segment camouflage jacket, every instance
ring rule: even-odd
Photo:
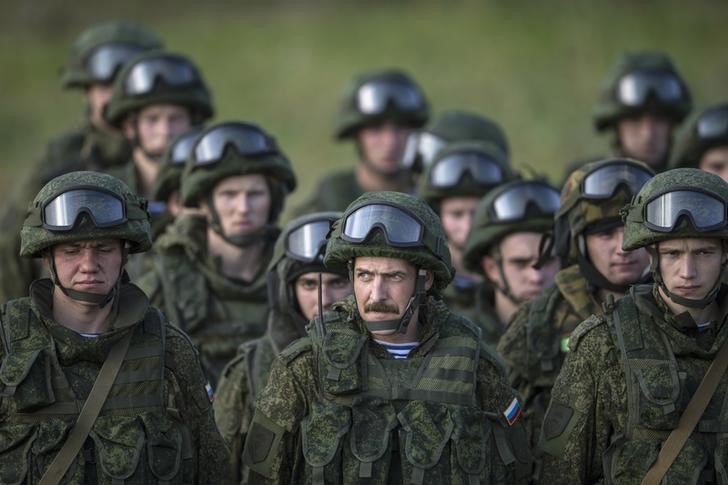
[[[0,307],[0,370],[0,483],[37,483],[65,441],[110,349],[120,338],[134,332],[119,374],[84,445],[65,477],[68,483],[92,483],[107,484],[119,482],[134,484],[167,483],[219,483],[228,453],[214,423],[212,410],[198,358],[186,335],[166,323],[160,312],[150,307],[147,298],[134,285],[122,285],[118,299],[114,304],[112,330],[95,338],[82,336],[54,321],[52,315],[52,282],[38,279],[31,288],[31,296],[9,302]]]
[[[669,311],[652,285],[633,286],[629,294],[607,309],[605,314],[591,317],[577,327],[570,337],[570,350],[552,390],[552,399],[542,427],[540,445],[544,452],[542,483],[594,483],[639,484],[656,458],[662,443],[676,426],[689,401],[721,346],[728,340],[728,294],[724,286],[718,297],[721,318],[701,333],[687,312],[676,316]],[[728,443],[724,437],[728,424],[728,375],[724,375],[701,420],[665,476],[663,483],[726,483],[726,468],[728,464]]]
[[[333,211],[344,211],[350,203],[364,193],[363,189],[359,185],[356,179],[356,174],[354,170],[346,170],[332,173],[324,177],[317,185],[310,197],[292,210],[292,218],[316,212]]]
[[[425,484],[456,483],[516,483],[523,478],[519,473],[529,468],[530,455],[520,423],[509,426],[503,413],[517,402],[497,366],[480,352],[478,329],[467,321],[450,313],[442,303],[429,299],[420,321],[420,342],[407,359],[395,359],[371,338],[357,313],[354,298],[333,305],[335,310],[325,314],[325,324],[314,320],[307,328],[310,337],[298,340],[281,353],[272,366],[267,385],[259,397],[243,456],[251,471],[250,483],[402,483],[406,480]],[[326,337],[322,339],[319,332],[325,327]]]
[[[186,332],[198,348],[204,371],[210,381],[215,384],[226,364],[235,357],[238,348],[243,342],[262,336],[266,330],[267,294],[265,270],[272,255],[273,244],[266,245],[266,251],[260,263],[260,271],[252,283],[223,276],[218,260],[214,260],[207,252],[207,224],[203,215],[189,214],[180,217],[154,245],[153,270],[139,280],[138,284],[149,296],[153,304],[164,310],[170,321]]]

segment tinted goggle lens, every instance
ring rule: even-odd
[[[114,75],[128,60],[142,51],[142,48],[124,44],[105,44],[95,49],[86,59],[84,64],[87,71],[97,80],[103,82],[111,82]]]
[[[400,111],[415,111],[422,108],[424,101],[422,95],[415,85],[397,82],[381,81],[375,81],[364,84],[360,87],[357,93],[357,104],[358,108],[361,113],[374,115],[384,113],[390,104]]]
[[[527,214],[527,210],[529,206],[534,206],[545,216],[553,216],[559,208],[560,204],[560,195],[558,191],[548,185],[533,183],[527,183],[513,187],[498,195],[493,202],[493,210],[496,220],[503,221],[520,220],[525,218]]]
[[[639,106],[643,105],[651,93],[661,101],[666,102],[675,102],[680,100],[683,95],[683,90],[680,82],[673,74],[662,72],[634,72],[626,75],[620,79],[617,91],[618,98],[624,105],[631,106]]]
[[[330,221],[314,221],[301,226],[292,231],[288,236],[286,243],[286,252],[289,257],[304,262],[312,262],[321,257],[321,249],[326,243],[330,225]]]
[[[446,145],[446,141],[439,137],[423,130],[422,132],[412,133],[408,137],[403,157],[403,166],[408,167],[412,167],[418,158],[426,168],[432,163],[436,153]]]
[[[157,58],[142,61],[136,64],[132,67],[125,80],[125,89],[127,94],[132,95],[140,95],[149,93],[153,91],[155,84],[158,79],[162,80],[170,86],[184,86],[202,83],[194,67],[188,62],[181,59],[171,58]]]
[[[170,150],[170,163],[174,165],[183,165],[189,156],[195,143],[200,135],[200,131],[195,130],[187,133],[182,136],[174,142]]]
[[[671,231],[676,225],[680,216],[688,216],[694,228],[699,231],[707,231],[726,226],[726,209],[725,202],[707,193],[687,190],[680,190],[659,195],[645,205],[644,218],[646,225],[655,230],[667,232]]]
[[[222,159],[226,147],[231,144],[241,156],[252,156],[277,153],[277,148],[272,139],[259,129],[251,125],[235,124],[226,124],[215,127],[200,136],[195,143],[193,157],[196,165],[204,165],[217,162]]]
[[[483,155],[475,153],[462,153],[449,155],[437,161],[431,171],[430,182],[433,187],[447,188],[456,186],[467,171],[475,182],[481,185],[496,185],[502,183],[504,179],[502,168],[497,162]]]
[[[121,224],[127,220],[124,201],[111,193],[90,189],[74,189],[63,193],[57,196],[44,206],[42,212],[42,226],[50,230],[61,231],[72,229],[80,213],[87,213],[96,227],[109,227]]]
[[[722,107],[710,110],[701,116],[697,123],[696,129],[698,136],[702,139],[706,139],[728,137],[728,106]]]
[[[652,176],[649,172],[633,165],[625,164],[613,164],[598,168],[587,175],[584,179],[582,185],[582,197],[589,199],[605,199],[613,196],[618,186],[623,185],[627,186],[632,195],[637,194],[641,188]]]
[[[345,218],[342,234],[342,238],[347,241],[354,242],[363,242],[374,228],[378,228],[383,231],[388,242],[393,245],[412,246],[421,244],[424,229],[422,223],[412,215],[396,207],[383,204],[373,204],[360,207]]]

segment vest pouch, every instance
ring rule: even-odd
[[[30,450],[37,437],[37,430],[35,425],[21,423],[15,424],[5,422],[0,427],[0,483],[5,484],[17,484],[29,482],[26,478],[31,467],[31,455]]]
[[[42,421],[38,426],[36,438],[31,449],[32,461],[32,483],[37,482],[51,463],[66,441],[73,422],[54,417]],[[73,483],[81,481],[81,473],[83,469],[82,457],[72,462],[61,483]]]
[[[96,447],[97,463],[97,468],[115,484],[126,483],[149,483],[148,475],[144,467],[139,467],[145,439],[144,431],[140,422],[136,416],[117,416],[107,415],[98,417],[90,435],[93,439]]]
[[[680,382],[676,364],[672,361],[649,359],[629,359],[629,366],[635,378],[639,384],[639,397],[635,400],[638,404],[639,423],[649,423],[649,428],[659,430],[672,430],[677,426],[680,416],[679,410],[683,407],[678,405],[680,397]]]
[[[189,430],[184,424],[162,413],[145,413],[140,416],[146,432],[146,448],[149,467],[154,477],[159,483],[170,484],[194,483],[194,455],[192,451],[192,442]]]
[[[491,423],[484,413],[478,409],[467,407],[458,407],[452,414],[454,425],[452,437],[454,444],[454,451],[461,469],[470,479],[466,481],[463,477],[462,482],[477,483],[480,477],[485,477],[486,482],[491,476],[491,460],[498,456],[496,450],[492,449]]]
[[[320,377],[324,391],[336,395],[340,395],[359,391],[362,387],[362,369],[359,361],[362,349],[367,339],[366,335],[349,331],[338,330],[327,333],[323,339],[322,348],[323,362],[319,367],[323,373]]]
[[[51,365],[49,355],[41,349],[33,349],[31,350],[15,350],[5,357],[0,368],[0,380],[4,388],[1,394],[7,396],[13,396],[17,412],[27,413],[56,402],[51,382]]]
[[[403,475],[406,483],[420,484],[427,483],[449,483],[451,478],[448,466],[438,466],[444,449],[451,437],[454,429],[454,424],[447,405],[428,401],[411,401],[398,415],[398,419],[403,428],[404,440],[400,440],[400,446],[404,442],[403,463]],[[427,479],[425,482],[425,472],[427,472]]]
[[[626,440],[622,446],[619,442],[615,443],[616,447],[608,449],[607,455],[613,454],[608,460],[611,464],[610,476],[612,484],[640,484],[646,474],[657,458],[662,443],[669,433],[661,433],[659,438],[656,433],[655,439],[636,439]],[[701,474],[708,458],[701,446],[689,438],[685,445],[667,472],[661,483],[667,485],[688,485],[701,483]]]
[[[342,437],[349,431],[351,424],[351,413],[348,407],[331,402],[323,402],[313,401],[311,405],[311,412],[302,421],[301,426],[303,455],[310,470],[312,483],[316,484],[333,483],[337,484],[342,482],[340,465],[341,459],[335,460],[336,456],[340,454]]]
[[[390,467],[391,452],[387,453],[390,448],[390,440],[392,432],[398,425],[396,413],[391,402],[377,398],[362,398],[355,401],[351,410],[352,420],[350,439],[350,451],[354,458],[352,466],[347,468],[344,472],[345,477],[344,482],[356,482],[363,478],[370,479],[377,483],[385,483]]]

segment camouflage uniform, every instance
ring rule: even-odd
[[[179,217],[154,244],[154,270],[139,281],[141,288],[149,295],[152,302],[162,308],[172,321],[188,333],[200,352],[203,368],[211,382],[216,383],[224,367],[236,354],[236,350],[243,342],[262,336],[266,328],[267,301],[266,268],[273,254],[273,245],[280,231],[275,225],[282,209],[286,195],[295,188],[296,181],[289,160],[279,151],[258,155],[242,155],[230,143],[217,162],[197,165],[194,152],[189,157],[182,177],[181,200],[186,207],[195,207],[202,198],[210,198],[215,186],[226,178],[241,175],[263,174],[270,188],[272,201],[268,224],[246,242],[233,241],[225,236],[217,220],[208,221],[203,215],[185,214]],[[220,262],[209,253],[207,245],[208,228],[213,229],[232,245],[261,244],[265,249],[260,262],[260,270],[251,282],[224,276]],[[229,123],[210,126],[200,137]]]
[[[530,457],[519,422],[509,427],[501,413],[511,403],[517,403],[495,364],[480,352],[478,328],[448,311],[444,304],[416,289],[411,309],[420,307],[420,345],[414,348],[406,359],[397,360],[372,339],[367,327],[373,323],[361,320],[354,296],[334,305],[333,311],[313,321],[307,328],[308,336],[287,347],[273,363],[266,386],[259,397],[243,456],[252,473],[250,483],[473,483],[516,483]],[[442,289],[451,281],[453,271],[438,218],[426,205],[409,195],[391,192],[374,192],[358,198],[335,225],[327,247],[325,263],[329,268],[346,266],[354,257],[367,255],[401,259],[434,273],[433,289]],[[370,232],[362,243],[348,243],[342,238],[346,219],[366,205],[393,207],[415,216],[424,232],[422,246],[399,247],[386,244],[382,230]],[[385,322],[398,330],[413,314],[407,312],[395,322]]]
[[[670,293],[660,281],[659,263],[652,261],[656,284],[633,286],[628,295],[615,303],[607,304],[604,315],[592,316],[577,327],[569,339],[569,351],[552,391],[552,397],[541,431],[541,446],[544,452],[543,482],[639,484],[653,463],[663,442],[674,428],[718,350],[728,338],[728,326],[724,323],[728,310],[726,288],[718,280],[706,299],[691,301],[704,307],[712,300],[718,304],[719,318],[701,333],[688,311],[675,316],[662,299],[658,286]],[[624,250],[651,245],[661,240],[696,237],[726,239],[728,235],[723,212],[724,226],[707,231],[696,230],[684,216],[667,232],[654,231],[645,225],[643,208],[652,195],[681,190],[712,194],[724,202],[728,196],[728,186],[717,176],[693,169],[680,169],[657,175],[644,186],[625,214]],[[687,441],[661,483],[721,483],[725,481],[725,465],[728,455],[723,430],[728,419],[724,398],[728,389],[728,378],[724,375],[698,426]],[[674,301],[682,297],[671,295]]]
[[[356,138],[360,129],[366,126],[391,121],[404,126],[419,128],[427,122],[429,115],[428,105],[418,85],[406,74],[398,70],[385,70],[364,73],[356,77],[346,91],[341,101],[336,123],[335,136],[338,142]],[[355,199],[364,193],[364,189],[358,183],[355,171],[350,169],[332,172],[322,178],[310,196],[291,211],[294,217],[316,212],[342,211]],[[412,106],[401,106],[392,94],[387,95],[387,100],[381,108],[375,112],[365,112],[357,99],[362,87],[379,84],[395,86],[409,90],[418,95]],[[396,176],[406,178],[410,174],[402,173]],[[368,163],[364,157],[359,163]]]
[[[211,405],[205,389],[205,382],[195,350],[186,335],[169,325],[159,311],[149,305],[148,299],[135,285],[121,282],[112,291],[111,330],[95,338],[85,337],[56,322],[52,316],[53,291],[63,291],[76,300],[78,296],[47,278],[33,282],[29,297],[13,300],[0,307],[0,437],[0,483],[37,483],[65,442],[111,348],[131,332],[132,337],[118,375],[83,447],[64,476],[68,483],[218,483],[228,453],[214,423]],[[151,246],[148,218],[142,201],[117,180],[105,175],[88,172],[75,172],[53,180],[41,190],[22,231],[22,255],[39,257],[54,245],[82,240],[105,239],[126,239],[130,252],[143,251]],[[97,228],[87,214],[78,218],[72,231],[54,232],[41,227],[40,204],[61,193],[79,187],[96,187],[120,195],[127,206],[128,221],[111,227]]]

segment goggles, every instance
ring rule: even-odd
[[[685,216],[689,218],[694,229],[701,232],[724,228],[727,224],[725,202],[713,194],[692,189],[685,189],[672,191],[656,195],[645,204],[643,216],[644,224],[651,229],[660,232],[671,232],[677,224],[680,217]]]
[[[124,201],[115,194],[95,188],[77,188],[57,195],[42,207],[41,214],[42,227],[52,231],[67,231],[72,229],[81,213],[87,214],[92,220],[94,225],[99,228],[117,226],[127,221],[126,205]]]
[[[680,81],[674,74],[667,72],[654,71],[650,72],[643,71],[630,73],[622,77],[619,81],[617,88],[617,97],[620,102],[625,105],[638,107],[644,105],[651,92],[660,101],[666,103],[673,103],[681,100],[684,95],[683,89]]]
[[[169,163],[173,165],[184,165],[191,152],[196,141],[201,132],[200,130],[193,130],[182,135],[174,142],[170,148],[170,156]]]
[[[723,105],[707,110],[698,120],[696,126],[696,131],[699,138],[704,139],[720,138],[728,136],[728,105]]]
[[[219,124],[209,129],[197,138],[192,149],[192,155],[195,165],[206,165],[213,164],[221,160],[228,145],[232,145],[241,156],[253,156],[279,153],[275,141],[255,125],[235,122]]]
[[[429,166],[432,162],[437,152],[445,146],[447,142],[443,139],[431,133],[422,130],[421,132],[411,133],[408,137],[403,157],[403,166],[408,167],[414,166],[417,159],[421,160],[425,167]]]
[[[142,60],[132,66],[124,81],[125,92],[129,95],[142,95],[151,93],[159,79],[163,80],[167,85],[177,87],[203,84],[194,66],[184,58],[168,56]]]
[[[400,111],[416,111],[422,108],[425,103],[422,95],[417,87],[413,84],[402,82],[382,80],[378,80],[363,84],[358,90],[356,94],[357,107],[360,113],[367,115],[378,115],[384,113],[390,105]]]
[[[536,207],[541,214],[549,217],[554,216],[560,206],[560,195],[558,191],[549,185],[537,182],[525,182],[514,186],[504,191],[494,198],[491,210],[495,222],[504,222],[521,220],[527,218],[527,211],[530,205]]]
[[[601,166],[586,175],[583,180],[581,186],[581,193],[583,198],[592,200],[607,199],[613,196],[619,185],[626,185],[632,195],[637,194],[641,188],[648,180],[652,178],[652,174],[647,170],[631,164],[625,163],[614,163]]]
[[[471,177],[477,184],[486,186],[501,184],[504,180],[504,176],[502,168],[496,161],[482,154],[473,152],[465,152],[461,153],[454,153],[441,159],[436,162],[430,173],[430,182],[433,187],[440,188],[450,188],[456,186],[465,174],[469,173]]]
[[[321,259],[322,255],[322,249],[326,244],[331,225],[331,221],[327,220],[320,220],[307,223],[298,227],[290,232],[285,243],[286,251],[286,255],[293,259],[306,263],[310,263]]]
[[[141,47],[118,43],[108,43],[95,48],[84,60],[84,66],[86,70],[96,81],[105,82],[111,82],[115,74],[129,59],[143,51]]]

